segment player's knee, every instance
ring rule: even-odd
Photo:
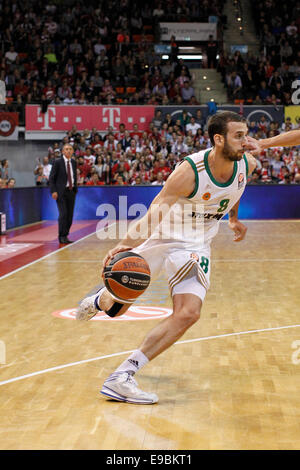
[[[182,327],[190,327],[200,319],[201,308],[200,308],[196,306],[183,306],[176,316],[177,320]]]

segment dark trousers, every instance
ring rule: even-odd
[[[76,194],[75,194],[74,190],[70,190],[66,188],[63,194],[57,200],[58,212],[59,210],[58,226],[59,238],[68,236],[72,223],[74,210],[75,198]]]

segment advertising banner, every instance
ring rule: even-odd
[[[19,117],[18,113],[6,112],[0,112],[0,139],[1,141],[8,140],[18,140],[18,131]]]
[[[249,123],[252,121],[258,122],[263,114],[266,118],[270,122],[274,121],[282,123],[284,119],[284,106],[252,106],[248,105],[240,107],[241,106],[227,105],[219,106],[218,105],[217,110],[223,110],[232,111],[241,114],[246,117]],[[209,110],[208,106],[204,105],[198,106],[179,106],[164,106],[155,108],[161,110],[164,117],[169,112],[174,120],[178,119],[184,108],[190,115],[196,116],[197,109],[201,110],[203,119],[206,121],[209,116]],[[300,116],[300,113],[297,114]]]
[[[128,130],[133,130],[133,124],[137,124],[140,131],[147,130],[153,117],[155,108],[154,106],[107,106],[103,105],[99,106],[73,105],[75,106],[53,105],[48,106],[47,113],[42,113],[40,105],[27,105],[25,113],[25,139],[34,139],[59,138],[76,125],[78,131],[95,128],[100,132],[108,131],[109,126],[114,131],[118,130],[121,123],[124,123]]]
[[[211,34],[214,40],[218,39],[217,38],[217,23],[178,23],[160,22],[160,30],[161,34],[160,39],[163,41],[170,41],[171,36],[175,36],[176,41],[189,41],[193,42],[208,41]]]
[[[286,106],[285,109],[285,119],[289,117],[294,125],[299,126],[300,122],[300,106],[294,105],[290,106]]]
[[[118,130],[120,123],[124,123],[128,130],[133,130],[133,124],[137,124],[140,131],[147,130],[154,115],[155,109],[161,109],[163,116],[170,113],[174,119],[178,118],[184,108],[192,115],[196,115],[196,111],[200,108],[204,121],[209,117],[209,109],[208,105],[194,106],[137,106],[67,106],[62,105],[58,106],[52,105],[49,106],[46,113],[42,113],[39,105],[26,105],[25,140],[61,139],[75,124],[80,133],[85,129],[96,128],[98,132],[107,132],[109,127],[114,131]],[[219,110],[230,110],[244,115],[248,121],[259,121],[262,115],[266,117],[268,121],[284,122],[284,106],[244,106],[224,105],[216,108]],[[6,117],[4,128],[5,132],[8,132],[9,124],[7,114],[11,113],[5,113]],[[290,108],[299,108],[296,106]]]

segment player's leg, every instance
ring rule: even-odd
[[[117,400],[129,403],[144,404],[153,404],[157,402],[158,398],[156,394],[142,391],[139,387],[133,376],[138,370],[177,341],[185,332],[189,328],[200,318],[200,314],[202,302],[200,298],[192,294],[180,294],[174,296],[173,300],[174,306],[174,310],[172,315],[161,322],[148,334],[138,350],[133,352],[104,383],[101,392],[104,395]]]
[[[141,346],[140,350],[151,360],[169,347],[181,337],[189,327],[191,327],[200,317],[201,308],[209,285],[210,268],[209,270],[209,250],[207,249],[199,253],[191,253],[184,251],[176,250],[168,255],[166,265],[173,302],[173,314],[158,325],[148,334]]]
[[[144,392],[138,388],[137,384],[133,379],[133,375],[151,360],[175,343],[185,332],[189,328],[199,319],[203,300],[204,300],[209,283],[209,251],[204,251],[205,256],[192,256],[188,253],[184,252],[184,258],[180,257],[180,253],[176,253],[175,257],[169,256],[168,261],[169,267],[168,272],[174,274],[170,279],[170,286],[172,291],[173,303],[173,314],[161,322],[148,333],[141,345],[140,348],[133,352],[104,383],[101,393],[115,399],[131,403],[145,403],[152,404],[158,401],[156,394]],[[204,262],[205,273],[202,268],[203,260]],[[186,274],[182,276],[182,272]]]
[[[150,331],[139,348],[148,359],[150,361],[160,354],[176,342],[193,324],[199,320],[202,304],[201,298],[191,293],[187,293],[185,294],[178,294],[173,296],[173,314],[161,322]]]

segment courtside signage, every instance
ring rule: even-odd
[[[72,126],[76,126],[78,131],[96,128],[97,131],[109,131],[107,130],[117,131],[121,123],[125,124],[127,130],[133,130],[133,124],[137,124],[140,131],[147,130],[154,114],[155,106],[89,106],[82,105],[66,106],[62,105],[58,106],[54,105],[49,105],[46,112],[44,114],[39,105],[26,105],[26,125],[25,129],[26,133],[34,132],[35,133],[49,133],[66,132],[70,130]]]

